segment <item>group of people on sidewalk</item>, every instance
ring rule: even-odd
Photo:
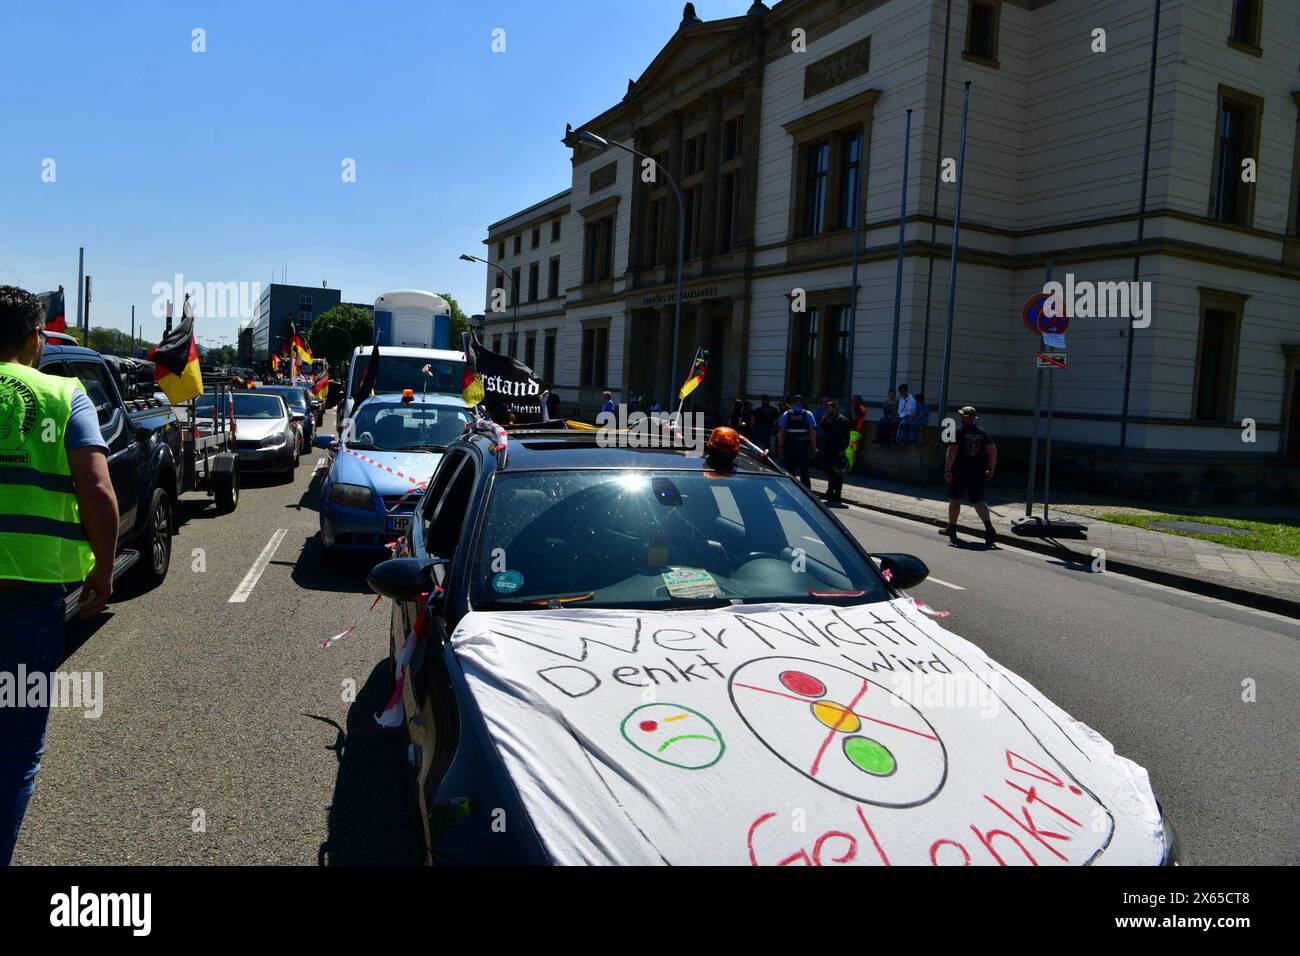
[[[795,395],[778,409],[765,394],[757,407],[736,398],[727,422],[764,450],[774,451],[789,473],[811,488],[810,467],[818,464],[827,474],[827,489],[822,497],[832,506],[843,506],[844,475],[850,468],[850,449],[853,433],[864,433],[868,412],[860,396],[853,396],[849,417],[841,413],[837,399],[823,398],[816,409],[808,409],[802,395]],[[961,421],[945,451],[944,476],[949,496],[948,523],[939,530],[955,542],[963,498],[969,502],[983,522],[986,543],[993,545],[996,535],[985,499],[985,483],[993,478],[997,467],[997,447],[987,432],[976,424],[977,410],[968,404],[959,410]],[[875,445],[891,449],[917,440],[921,427],[929,423],[931,411],[922,394],[912,396],[907,384],[900,384],[896,395],[892,389],[876,424]]]
[[[720,423],[733,428],[763,450],[776,455],[788,472],[811,488],[811,469],[815,467],[826,472],[827,490],[822,496],[831,506],[843,506],[843,478],[855,463],[854,434],[864,435],[870,411],[860,395],[853,395],[846,416],[838,400],[824,395],[810,408],[801,394],[773,402],[769,395],[761,395],[758,404],[736,397],[730,411]],[[960,408],[961,423],[945,452],[944,478],[949,487],[949,523],[939,530],[954,540],[962,499],[966,498],[984,523],[986,541],[991,545],[996,537],[984,498],[984,484],[993,477],[997,463],[997,448],[987,433],[976,424],[976,410],[970,405]],[[932,413],[923,393],[912,394],[906,382],[889,391],[875,423],[874,447],[890,450],[918,442],[922,427],[929,424]],[[634,400],[630,410],[654,414],[663,411],[661,404],[643,395]],[[616,411],[611,392],[602,394],[602,413]]]

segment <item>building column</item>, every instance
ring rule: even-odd
[[[669,265],[669,277],[675,277],[679,253],[678,236],[680,213],[677,202],[670,189],[665,207],[667,214],[662,217],[660,225],[662,247],[670,250],[666,260]],[[679,110],[669,118],[671,132],[667,167],[675,181],[680,184],[684,168],[684,116]]]
[[[653,237],[649,237],[647,233],[649,196],[650,185],[644,182],[641,175],[641,159],[632,154],[632,181],[629,238],[630,245],[626,273],[634,273],[647,267],[647,259],[653,257],[653,251],[647,256],[647,243],[653,250]],[[639,126],[634,132],[635,147],[643,152],[647,151],[650,138],[649,129]]]
[[[757,191],[757,171],[760,145],[759,138],[761,115],[763,70],[761,60],[759,64],[743,71],[744,89],[744,101],[742,151],[743,161],[738,174],[740,178],[735,200],[737,208],[733,241],[733,248],[753,248],[755,241],[755,226]]]
[[[717,89],[706,94],[705,154],[703,158],[704,177],[702,183],[702,195],[698,229],[700,238],[698,245],[700,258],[710,257],[715,253],[716,244],[721,128],[721,97]]]
[[[674,372],[669,358],[672,347],[674,310],[670,307],[659,311],[658,316],[658,332],[655,357],[655,398],[668,409],[671,397],[675,394],[676,387],[672,382]]]
[[[743,331],[747,306],[744,299],[738,297],[731,301],[730,313],[727,317],[724,341],[727,360],[723,384],[724,394],[734,398],[743,396],[743,384],[744,350],[746,346]]]

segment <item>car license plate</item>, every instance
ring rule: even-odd
[[[409,515],[404,516],[389,516],[386,520],[386,531],[406,532],[409,528],[411,519]]]

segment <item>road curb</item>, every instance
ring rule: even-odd
[[[1105,560],[1107,570],[1159,584],[1300,620],[1300,601],[1270,595],[1107,556]],[[1094,560],[1092,553],[1078,551],[1056,542],[1050,544],[1041,539],[1024,537],[997,531],[996,541],[1076,563],[1089,564]],[[843,501],[856,507],[892,515],[937,528],[941,526],[937,519],[908,510],[861,502],[847,497]],[[958,525],[958,531],[982,539],[984,534],[982,526]]]

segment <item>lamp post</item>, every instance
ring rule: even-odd
[[[673,380],[671,370],[672,364],[676,361],[679,347],[685,250],[685,206],[682,194],[678,185],[666,168],[652,157],[620,142],[601,137],[587,130],[574,131],[570,125],[566,129],[566,134],[576,134],[578,141],[602,149],[612,146],[619,148],[631,154],[652,161],[658,169],[662,171],[674,194],[678,205],[678,230],[673,342],[669,360],[670,386]]]
[[[485,259],[467,254],[462,254],[459,258],[464,261],[471,262],[479,262],[496,269],[510,284],[513,303],[513,312],[511,336],[511,350],[513,354],[517,347],[516,339],[519,297],[519,291],[515,286],[512,276],[502,267]]]

